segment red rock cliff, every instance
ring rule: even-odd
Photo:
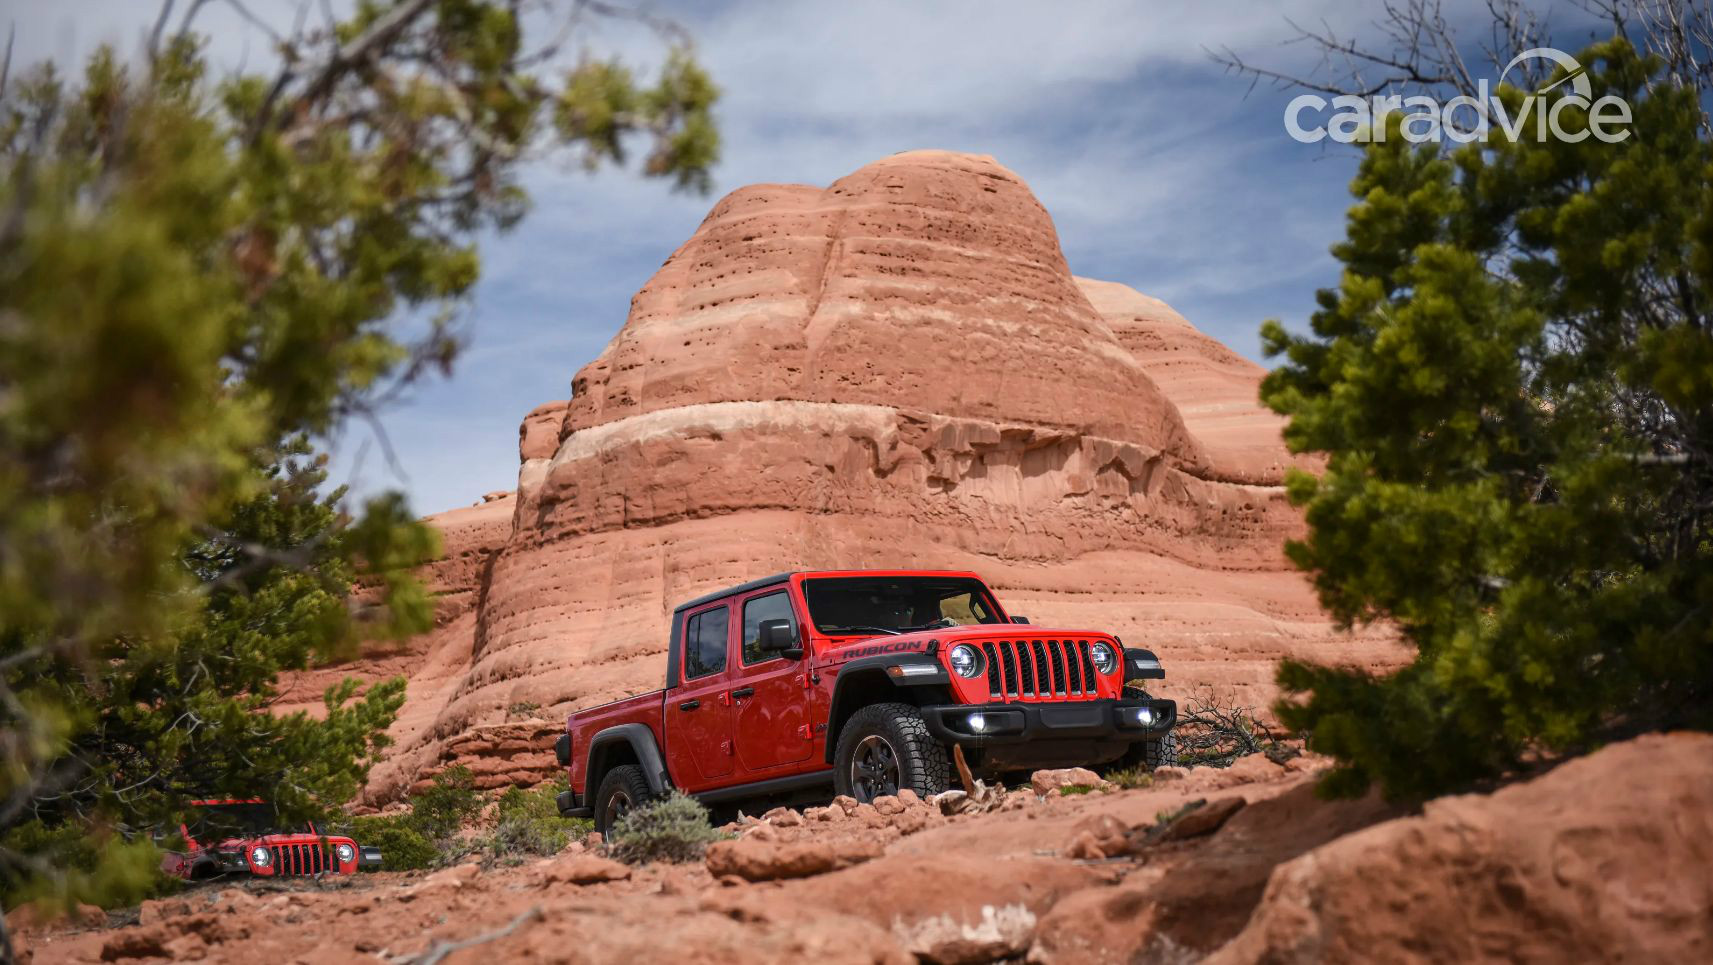
[[[1017,175],[987,157],[920,150],[877,161],[825,188],[761,184],[730,193],[633,299],[630,317],[600,356],[576,374],[571,401],[538,407],[520,429],[520,475],[510,528],[500,540],[488,531],[497,503],[440,517],[454,559],[471,544],[482,561],[456,589],[472,601],[421,647],[394,754],[373,773],[370,796],[383,801],[458,757],[477,762],[491,783],[545,776],[547,738],[568,711],[659,685],[671,607],[708,590],[788,568],[888,566],[970,568],[987,576],[1011,609],[1043,623],[1106,628],[1163,653],[1173,695],[1207,684],[1259,706],[1272,699],[1272,663],[1287,654],[1380,667],[1400,656],[1384,633],[1337,634],[1280,548],[1301,526],[1278,484],[1292,459],[1279,441],[1279,420],[1254,401],[1262,370],[1196,330],[1166,305],[1121,285],[1072,277],[1048,214]],[[459,514],[482,514],[484,529]]]

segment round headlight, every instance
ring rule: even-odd
[[[1118,666],[1117,655],[1111,646],[1103,642],[1095,642],[1090,649],[1090,657],[1097,671],[1103,675],[1112,673]]]
[[[261,867],[267,867],[271,862],[271,854],[267,848],[258,846],[252,849],[250,856],[252,863]]]
[[[966,678],[974,678],[981,670],[981,655],[974,647],[967,644],[959,644],[951,649],[948,655],[948,661],[952,670],[960,676]]]
[[[340,862],[347,863],[353,860],[355,855],[354,849],[351,844],[341,843],[336,846],[335,851]]]

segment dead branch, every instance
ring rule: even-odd
[[[1203,688],[1186,701],[1173,731],[1178,759],[1197,765],[1228,767],[1240,757],[1265,752],[1279,745],[1279,740],[1260,718],[1254,708],[1240,705],[1234,695],[1219,695],[1210,688]]]
[[[436,965],[451,953],[507,937],[526,925],[544,919],[540,906],[532,906],[500,929],[453,942],[441,940],[420,956],[393,960],[399,965]]]

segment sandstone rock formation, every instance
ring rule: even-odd
[[[1279,441],[1279,420],[1254,402],[1261,369],[1199,332],[1162,303],[1117,284],[1073,278],[1047,212],[1017,176],[988,157],[918,150],[877,161],[827,187],[758,184],[729,194],[634,298],[629,318],[601,355],[575,375],[571,400],[539,406],[522,424],[517,498],[440,516],[451,556],[437,571],[452,604],[478,599],[411,651],[418,663],[396,753],[372,777],[377,803],[520,726],[513,708],[537,708],[545,728],[571,710],[656,686],[663,673],[668,613],[677,602],[721,586],[791,568],[895,566],[975,569],[990,580],[1010,608],[1041,623],[1105,628],[1162,652],[1171,695],[1207,684],[1258,707],[1271,700],[1273,663],[1286,654],[1379,667],[1399,658],[1386,632],[1336,633],[1280,547],[1301,525],[1278,484],[1291,459]],[[490,768],[489,783],[512,779],[532,765],[516,757]],[[511,505],[511,529],[496,546],[495,514]]]
[[[1713,954],[1713,735],[1684,733],[1646,736],[1562,765],[1544,776],[1485,795],[1456,796],[1430,801],[1422,815],[1390,821],[1343,837],[1274,869],[1261,903],[1238,938],[1207,960],[1211,963],[1421,961],[1708,961]]]

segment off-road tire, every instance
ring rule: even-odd
[[[841,729],[834,755],[835,793],[864,800],[871,795],[860,793],[852,778],[853,761],[859,748],[868,738],[877,737],[893,750],[897,765],[897,789],[910,788],[924,798],[943,792],[950,787],[952,770],[948,749],[932,737],[919,710],[910,704],[892,702],[869,705],[856,711]]]
[[[1150,773],[1160,766],[1177,764],[1177,748],[1175,736],[1169,732],[1160,739],[1135,742],[1115,766],[1121,770],[1140,766]]]
[[[610,840],[612,825],[618,813],[645,805],[655,798],[641,766],[628,764],[614,767],[603,777],[592,803],[596,830],[602,834],[604,840]],[[622,795],[628,803],[619,808],[613,808],[613,799]]]

